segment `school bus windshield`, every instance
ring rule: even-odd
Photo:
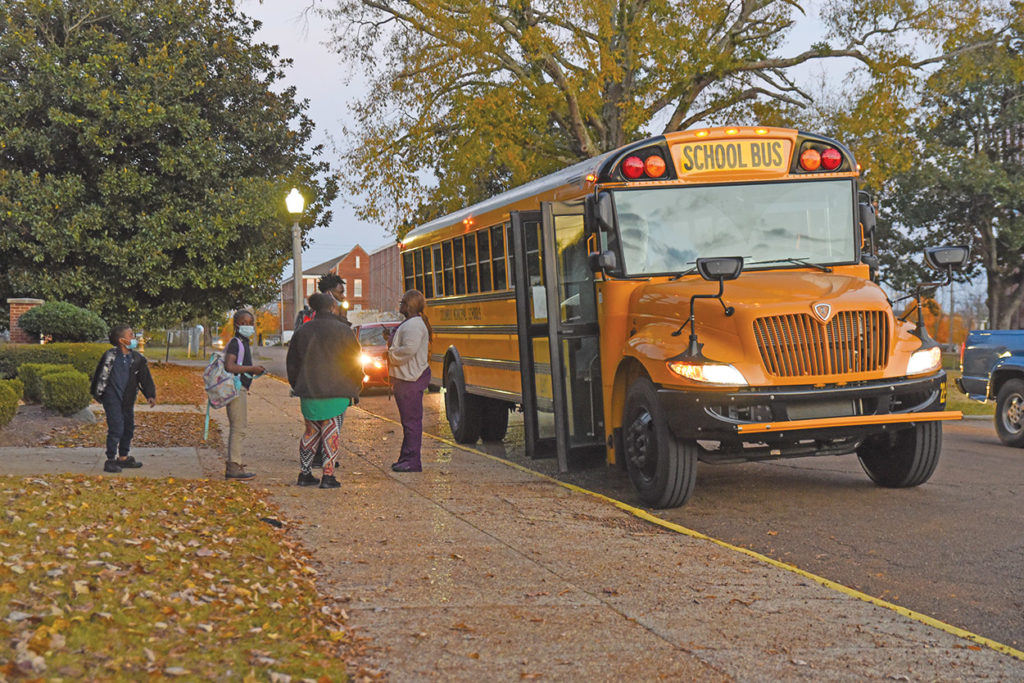
[[[855,187],[850,178],[822,181],[618,190],[614,194],[625,271],[627,275],[674,274],[690,270],[698,257],[744,256],[746,269],[765,268],[791,264],[791,259],[828,266],[853,262],[856,256],[854,207]]]

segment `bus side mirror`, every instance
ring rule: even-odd
[[[927,264],[931,267],[937,270],[945,270],[960,269],[967,263],[970,254],[970,250],[968,246],[943,246],[927,248],[924,253],[924,257]]]
[[[870,238],[874,234],[876,227],[876,218],[874,208],[870,203],[863,202],[859,204],[859,216],[865,237]]]
[[[601,252],[593,252],[588,255],[588,260],[590,268],[592,272],[606,272],[611,275],[615,276],[619,276],[619,271],[615,252],[609,250]]]
[[[595,196],[588,196],[585,201],[586,207],[586,213],[590,217],[592,225],[602,232],[608,232],[613,230],[615,222],[613,201],[610,193],[603,192]]]

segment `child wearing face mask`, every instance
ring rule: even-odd
[[[254,477],[254,473],[246,472],[242,459],[242,449],[247,427],[247,395],[253,379],[266,371],[262,365],[253,365],[250,344],[250,340],[255,334],[255,318],[251,312],[244,310],[238,310],[233,317],[235,333],[225,349],[224,368],[229,372],[240,376],[241,388],[240,394],[225,407],[229,421],[228,456],[225,473],[225,479],[245,480]]]
[[[151,408],[156,405],[156,391],[146,358],[136,351],[137,341],[130,326],[119,325],[110,329],[109,340],[114,347],[103,354],[92,377],[90,392],[103,406],[106,416],[107,428],[105,472],[117,473],[126,468],[139,468],[143,465],[128,454],[134,432],[134,407],[140,387]]]

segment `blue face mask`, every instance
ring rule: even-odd
[[[255,327],[251,325],[243,325],[238,327],[238,331],[242,336],[248,338],[252,337],[255,333]]]
[[[128,350],[133,350],[137,349],[138,345],[138,341],[136,338],[132,338],[125,346]]]

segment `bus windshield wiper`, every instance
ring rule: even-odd
[[[669,281],[675,281],[680,279],[685,276],[696,272],[696,267],[692,267],[684,271],[681,271],[669,278]]]
[[[783,258],[770,259],[752,262],[752,265],[774,263],[790,263],[796,265],[806,266],[816,268],[824,272],[829,273],[833,272],[832,267],[812,262],[806,258],[783,257]]]

